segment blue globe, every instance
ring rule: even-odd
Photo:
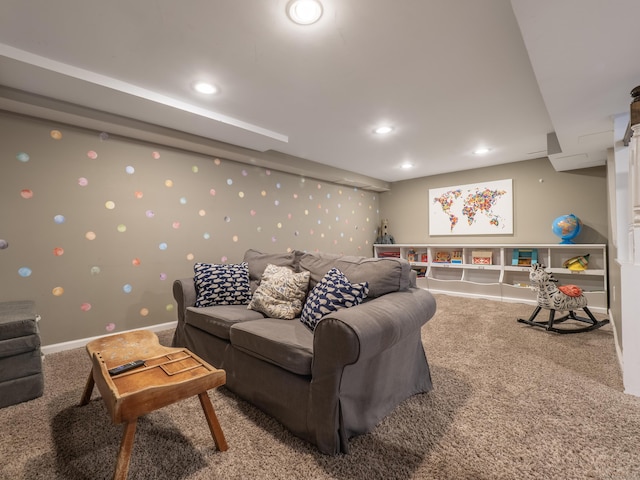
[[[560,244],[574,244],[573,239],[580,233],[582,226],[581,220],[573,214],[569,214],[567,215],[563,215],[553,220],[552,227],[553,233],[561,239]]]

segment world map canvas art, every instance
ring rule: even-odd
[[[513,194],[512,179],[506,179],[458,186],[429,189],[429,235],[486,235],[513,234]]]

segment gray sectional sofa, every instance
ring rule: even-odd
[[[339,309],[323,317],[313,331],[298,319],[271,318],[244,305],[219,305],[195,307],[198,294],[194,277],[174,280],[173,293],[178,306],[178,322],[172,346],[187,348],[227,373],[227,388],[275,418],[294,434],[316,445],[325,454],[348,453],[348,438],[370,431],[401,402],[412,395],[429,391],[432,387],[429,368],[421,340],[421,328],[436,312],[436,302],[428,291],[415,287],[415,278],[406,260],[390,258],[381,259],[295,251],[290,253],[269,254],[250,250],[245,253],[252,293],[257,288],[267,265],[286,266],[294,272],[309,272],[309,292],[313,289],[332,268],[337,268],[352,282],[367,282],[368,297],[356,306]]]

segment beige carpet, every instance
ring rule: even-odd
[[[423,340],[432,370],[434,391],[407,399],[371,433],[352,439],[350,455],[326,456],[284,430],[279,424],[223,388],[210,393],[229,446],[228,452],[216,452],[199,404],[195,398],[149,414],[138,422],[129,479],[445,479],[640,479],[640,399],[624,394],[610,326],[588,333],[561,336],[515,322],[517,317],[529,317],[532,306],[438,296],[438,314],[423,328]],[[96,479],[111,478],[123,426],[111,426],[103,404],[95,392],[91,404],[77,408],[90,364],[83,348],[50,355],[45,359],[45,395],[38,399],[0,410],[0,479]],[[169,343],[171,331],[160,334],[162,343]]]

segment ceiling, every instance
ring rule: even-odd
[[[549,156],[556,169],[565,170],[602,165],[613,142],[613,116],[628,114],[631,89],[639,84],[640,1],[634,0],[321,0],[325,11],[319,22],[305,27],[293,24],[284,13],[287,0],[109,0],[1,0],[0,11],[0,109],[43,115],[64,111],[63,120],[84,125],[112,125],[157,126],[155,142],[172,135],[212,146],[229,157],[303,174],[318,167],[341,172],[337,180],[383,191],[394,181]],[[192,90],[197,80],[209,80],[221,90],[211,97]],[[392,124],[395,130],[387,137],[372,133],[382,123]],[[478,157],[471,152],[481,145],[492,149],[488,155]],[[401,169],[403,161],[413,163],[412,169]],[[103,123],[86,123],[86,116]]]

